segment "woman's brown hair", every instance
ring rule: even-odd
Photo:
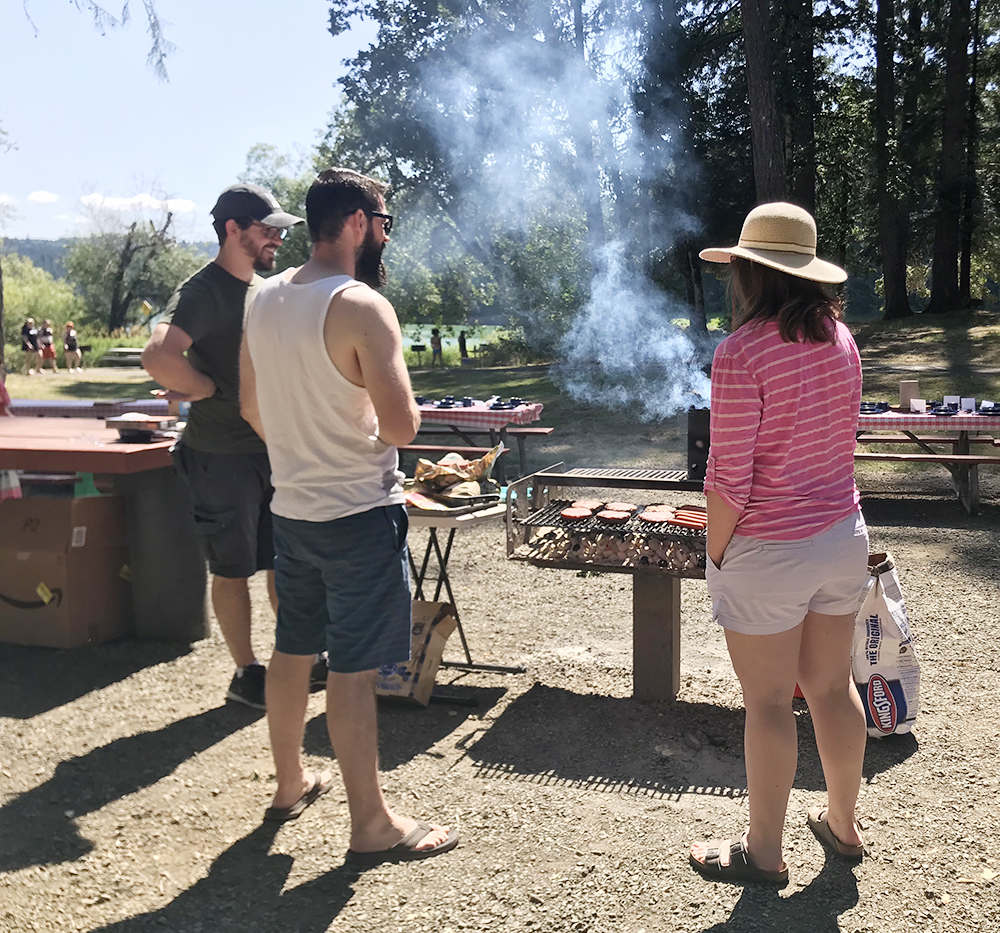
[[[752,320],[776,320],[781,338],[786,342],[836,343],[835,329],[829,324],[842,318],[842,308],[840,300],[819,283],[791,275],[755,262],[734,256],[729,264],[734,329]]]

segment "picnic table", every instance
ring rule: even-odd
[[[1000,424],[1000,420],[973,413],[960,413],[949,416],[938,416],[928,413],[891,412],[859,415],[857,436],[858,444],[901,444],[915,446],[920,452],[884,452],[863,451],[855,453],[855,460],[862,461],[898,462],[908,463],[921,462],[941,463],[952,475],[952,484],[962,505],[970,515],[979,510],[979,465],[1000,465],[1000,457],[993,453],[971,453],[972,445],[1000,446],[992,434]],[[931,445],[950,447],[950,452],[943,452]]]
[[[78,418],[35,418],[15,417],[0,419],[0,468],[55,473],[90,473],[109,477],[116,493],[124,497],[136,632],[138,636],[191,642],[208,636],[208,622],[205,605],[206,573],[185,487],[179,480],[171,460],[172,438],[142,443],[122,443],[116,430],[108,429],[102,420]]]
[[[430,403],[419,404],[422,423],[421,432],[426,434],[443,433],[456,435],[470,447],[476,446],[471,435],[489,434],[491,447],[502,441],[506,444],[511,436],[517,441],[521,474],[527,474],[525,438],[534,432],[551,433],[552,428],[525,428],[519,434],[519,428],[541,419],[543,403],[525,403],[509,409],[491,409],[484,401],[474,400],[472,406],[464,406],[459,402],[453,407],[442,408]],[[503,478],[503,462],[498,460],[499,478]],[[441,425],[440,429],[424,428],[426,424]]]

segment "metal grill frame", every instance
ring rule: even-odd
[[[627,574],[632,577],[633,697],[648,701],[667,701],[675,699],[680,689],[681,578],[704,579],[703,569],[679,571],[652,565],[617,567],[589,562],[516,555],[515,549],[530,542],[540,529],[528,523],[529,519],[554,502],[564,499],[567,488],[583,487],[669,491],[703,491],[702,481],[689,479],[685,471],[655,471],[630,468],[614,469],[567,469],[560,463],[517,481],[508,488],[506,522],[508,558],[543,567]],[[679,539],[684,545],[703,544],[704,535]],[[623,528],[625,524],[606,530],[610,535]]]
[[[518,547],[531,543],[540,528],[558,528],[574,533],[598,532],[608,534],[640,533],[645,536],[678,541],[705,551],[705,532],[681,529],[674,533],[649,525],[635,517],[626,523],[590,527],[593,520],[570,522],[558,517],[542,526],[537,520],[549,507],[566,500],[566,489],[580,487],[654,490],[662,492],[703,491],[703,482],[688,479],[685,470],[650,470],[635,468],[577,468],[567,471],[562,463],[557,463],[538,473],[524,477],[509,486],[507,493],[506,533],[508,558],[527,562],[542,567],[621,573],[637,576],[653,575],[697,579],[704,579],[704,569],[674,570],[650,564],[622,567],[565,559],[557,560],[538,557],[523,557],[515,553]]]

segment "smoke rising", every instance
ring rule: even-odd
[[[551,375],[572,397],[659,420],[691,405],[707,405],[709,383],[701,371],[706,351],[669,321],[687,312],[644,276],[645,258],[695,230],[696,224],[678,205],[661,204],[683,156],[676,140],[676,125],[660,129],[653,141],[638,123],[632,98],[642,63],[642,33],[627,22],[604,22],[587,38],[585,59],[572,20],[554,21],[554,6],[541,0],[518,6],[519,24],[480,26],[441,54],[426,57],[420,72],[420,97],[409,103],[420,121],[432,131],[451,180],[449,211],[465,234],[470,255],[480,258],[502,238],[509,244],[545,242],[565,258],[565,270],[538,284],[529,306],[509,309],[532,341],[558,344],[561,360]],[[557,310],[573,288],[580,309],[569,323]]]

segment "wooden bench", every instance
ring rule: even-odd
[[[1000,455],[962,454],[909,453],[887,452],[855,452],[854,457],[855,461],[912,463],[916,462],[939,463],[943,465],[951,472],[953,485],[963,506],[970,515],[978,511],[979,499],[979,487],[978,466],[983,465],[1000,465]]]
[[[97,366],[132,366],[141,367],[141,355],[144,349],[140,347],[116,347],[107,349],[97,362]]]
[[[536,426],[523,426],[511,425],[505,429],[503,433],[506,437],[515,439],[517,443],[519,466],[521,477],[529,473],[527,462],[526,439],[533,437],[546,437],[555,431],[554,427]],[[447,425],[433,423],[421,424],[419,433],[431,436],[453,436],[466,437],[489,436],[494,446],[502,433],[497,429],[479,428],[464,428],[454,429]]]
[[[904,434],[866,434],[858,434],[856,438],[858,444],[901,444],[917,442],[931,444],[956,444],[959,440],[958,435],[915,435],[911,437]],[[967,439],[970,444],[992,444],[1000,446],[995,438],[988,436],[972,436]]]

